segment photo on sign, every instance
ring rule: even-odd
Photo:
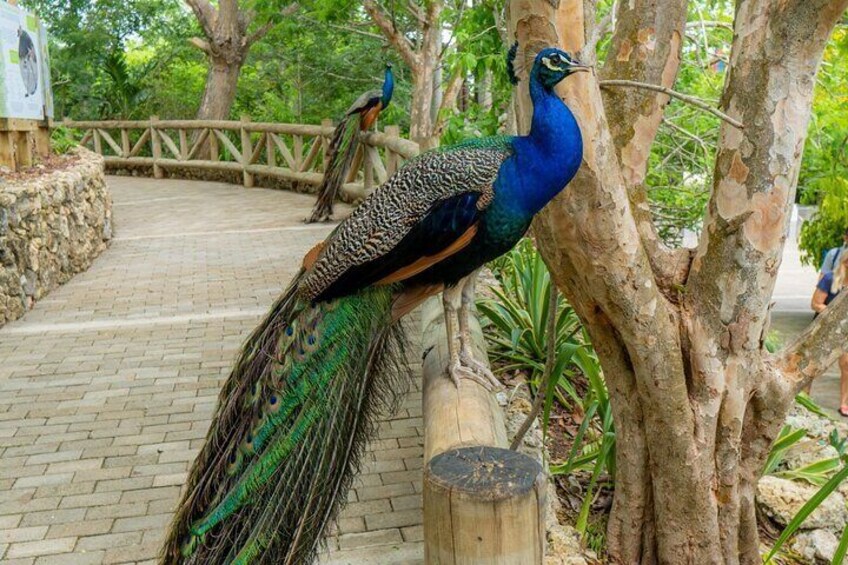
[[[49,86],[49,70],[46,65],[46,34],[38,18],[16,7],[0,2],[0,117],[41,120],[52,115]]]

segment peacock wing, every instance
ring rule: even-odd
[[[345,295],[375,283],[401,280],[413,270],[437,261],[461,248],[462,240],[470,241],[481,214],[492,201],[494,184],[502,164],[512,153],[510,138],[496,138],[497,144],[487,139],[428,152],[412,160],[373,193],[329,236],[317,258],[302,280],[299,289],[301,295],[313,300]]]
[[[371,90],[364,93],[358,98],[354,102],[345,113],[346,117],[355,113],[359,113],[367,109],[372,106],[381,99],[383,93],[379,90]]]

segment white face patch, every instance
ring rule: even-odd
[[[565,69],[557,66],[552,63],[548,57],[543,57],[542,60],[543,65],[549,69],[556,72],[564,72]]]

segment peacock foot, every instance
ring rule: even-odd
[[[460,360],[448,365],[448,372],[457,389],[459,387],[460,379],[469,379],[479,384],[491,393],[502,388],[502,384],[486,366],[472,357],[463,355]]]

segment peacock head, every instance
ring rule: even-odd
[[[589,71],[590,67],[581,64],[568,53],[558,48],[549,47],[542,50],[536,55],[530,77],[536,79],[545,88],[552,89],[563,79],[573,73]],[[518,50],[518,42],[510,48],[507,58],[508,73],[511,80],[515,85],[518,81],[515,62]]]
[[[562,80],[571,74],[577,72],[584,72],[589,71],[589,67],[581,64],[573,58],[566,52],[557,48],[546,48],[536,56],[531,76],[535,75],[543,86],[548,89],[552,89]]]

